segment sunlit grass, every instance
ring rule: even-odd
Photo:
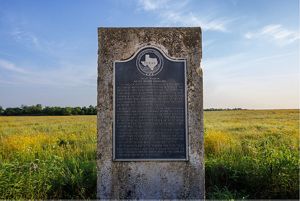
[[[299,198],[299,182],[298,178],[299,166],[299,110],[277,110],[255,111],[225,111],[205,112],[205,154],[206,176],[206,197],[216,199],[221,198],[225,199],[262,198]],[[96,116],[75,116],[27,117],[0,117],[0,199],[57,199],[61,198],[90,199],[96,198]]]
[[[95,160],[96,154],[96,116],[70,116],[68,117],[0,117],[0,198],[26,198],[30,199],[65,198],[75,198],[79,199],[88,198],[95,198],[96,178],[96,164]]]
[[[206,187],[207,197],[216,199],[221,198],[234,198],[238,199],[249,198],[299,198],[299,115],[299,110],[267,110],[263,111],[227,111],[205,112],[205,153],[206,175]]]

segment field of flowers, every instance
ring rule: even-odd
[[[223,111],[205,112],[205,149],[206,181],[206,198],[217,199],[286,198],[299,198],[299,110],[267,110],[263,111],[244,110],[240,111]],[[60,199],[64,198],[73,199],[96,199],[96,144],[97,140],[96,131],[96,116],[38,116],[32,117],[25,116],[21,117],[0,117],[0,199]]]

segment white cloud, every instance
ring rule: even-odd
[[[169,0],[139,0],[138,3],[140,7],[144,10],[149,11],[153,11],[161,8],[164,7],[167,2],[169,2]]]
[[[20,67],[13,63],[13,62],[2,59],[0,59],[0,68],[8,71],[12,73],[6,73],[5,79],[3,78],[0,79],[1,83],[12,84],[34,84],[52,86],[96,86],[96,67],[95,69],[96,63],[92,62],[79,65],[65,62],[61,62],[54,68],[43,69],[41,68],[25,68]]]
[[[21,28],[16,28],[15,30],[11,32],[12,37],[13,37],[16,41],[26,43],[30,45],[30,46],[32,45],[36,47],[36,48],[40,48],[40,41],[37,36],[30,32],[19,29]]]
[[[279,24],[273,24],[265,26],[259,30],[253,32],[249,32],[244,35],[247,39],[261,38],[270,40],[275,42],[280,45],[286,45],[294,42],[300,39],[299,32],[286,29],[281,25]]]
[[[16,26],[9,33],[13,40],[29,49],[56,60],[50,64],[45,63],[45,66],[37,66],[34,61],[26,61],[31,64],[30,67],[27,63],[26,66],[0,58],[0,70],[3,69],[3,73],[5,77],[0,78],[0,83],[11,84],[28,84],[50,86],[96,86],[96,59],[93,63],[89,59],[85,61],[81,62],[77,58],[70,61],[70,57],[78,55],[75,51],[79,48],[72,44],[67,46],[65,40],[64,42],[52,41],[47,40],[35,33],[26,29],[26,27]],[[7,55],[0,52],[3,55]],[[52,64],[54,66],[48,66]]]
[[[227,26],[228,23],[232,21],[232,20],[224,18],[210,19],[212,18],[206,17],[202,17],[193,13],[193,12],[186,13],[173,10],[169,10],[161,14],[163,21],[164,24],[176,25],[191,26],[201,26],[204,31],[209,31],[207,30],[214,31],[226,32],[228,31]]]
[[[37,34],[24,28],[18,27],[14,27],[12,32],[11,30],[10,35],[13,39],[15,41],[29,49],[44,53],[48,55],[54,56],[58,58],[63,58],[70,50],[74,50],[75,48],[79,49],[73,44],[67,46],[65,41],[51,41],[41,37]]]
[[[216,57],[204,58],[203,62],[204,78],[204,98],[205,108],[216,107],[229,107],[227,108],[237,107],[261,109],[272,108],[299,108],[299,72],[297,62],[296,63],[298,52],[296,51],[295,51],[276,54],[268,53],[264,55],[250,55],[249,52],[243,52],[238,54],[234,54],[221,57]],[[222,97],[222,101],[221,101],[215,97]]]
[[[3,69],[19,73],[27,73],[27,71],[22,68],[17,67],[15,64],[9,61],[2,59],[0,59],[0,68],[4,68]]]
[[[138,2],[141,9],[148,12],[154,12],[160,19],[161,25],[166,26],[200,26],[205,31],[209,31],[207,30],[214,31],[227,32],[228,30],[227,25],[234,19],[224,18],[219,18],[212,14],[208,15],[201,15],[197,13],[191,11],[188,7],[189,0],[176,1],[164,0],[141,0]]]

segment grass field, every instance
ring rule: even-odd
[[[299,110],[284,110],[250,111],[227,111],[205,112],[205,149],[206,181],[206,197],[216,199],[286,198],[299,198]],[[96,197],[96,116],[65,116],[53,117],[0,117],[0,199],[56,199],[61,198],[92,199]]]

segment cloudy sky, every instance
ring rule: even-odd
[[[201,26],[203,30],[203,56],[202,65],[204,72],[204,103],[205,107],[231,108],[236,107],[261,109],[266,108],[299,108],[299,45],[300,41],[299,30],[299,0],[141,0],[50,0],[46,1],[32,0],[0,0],[0,105],[4,107],[38,104],[53,106],[81,106],[96,105],[97,47],[97,27],[106,27],[185,26]]]

